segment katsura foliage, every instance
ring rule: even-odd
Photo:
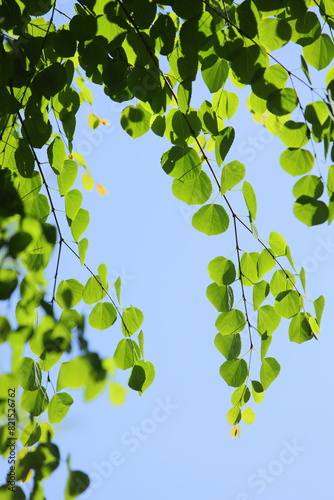
[[[84,236],[91,217],[84,206],[83,190],[97,189],[98,194],[107,194],[103,185],[97,183],[83,156],[73,148],[77,112],[82,104],[93,105],[93,96],[85,81],[94,82],[113,101],[124,104],[120,117],[121,126],[130,137],[137,138],[150,131],[170,141],[170,148],[161,156],[161,167],[171,178],[171,193],[186,204],[198,206],[191,222],[195,229],[208,236],[216,235],[218,254],[226,237],[235,242],[233,255],[219,255],[207,265],[210,280],[205,294],[217,311],[215,345],[223,358],[219,375],[233,388],[232,407],[227,414],[232,437],[240,436],[240,422],[251,423],[255,420],[254,404],[261,404],[266,391],[280,373],[280,363],[268,354],[272,338],[283,317],[290,341],[300,343],[318,338],[324,303],[323,295],[313,301],[306,296],[305,270],[296,270],[288,243],[275,229],[267,236],[254,224],[260,210],[253,186],[247,179],[248,166],[239,161],[234,145],[238,132],[229,123],[239,107],[238,88],[248,89],[247,107],[253,119],[281,141],[285,150],[273,162],[295,178],[293,214],[307,226],[333,222],[334,214],[334,70],[329,67],[334,57],[334,12],[331,0],[246,0],[241,2],[208,0],[157,2],[153,0],[80,0],[63,13],[55,0],[2,0],[0,7],[0,299],[3,304],[0,320],[0,342],[10,345],[12,365],[9,371],[1,375],[1,411],[4,416],[9,389],[17,393],[20,418],[25,425],[16,432],[23,447],[18,454],[17,481],[34,480],[32,498],[43,498],[43,481],[58,467],[60,458],[52,424],[60,422],[70,410],[73,400],[66,389],[81,389],[87,402],[107,388],[112,404],[123,404],[127,390],[117,382],[117,369],[129,371],[128,387],[140,394],[153,382],[155,370],[144,354],[143,311],[132,305],[121,305],[121,278],[110,284],[107,266],[85,263],[89,240]],[[89,350],[87,325],[96,330],[116,330],[119,338],[112,360]],[[63,491],[66,499],[75,498],[90,485],[84,472],[72,470],[68,459],[68,479]],[[76,274],[60,278],[64,255],[82,268],[80,282]],[[192,91],[197,79],[202,79],[207,91],[199,108],[193,108]],[[297,58],[293,68],[287,68],[279,49],[288,45]],[[91,109],[87,117],[90,128],[109,125]],[[230,190],[237,191],[245,208],[240,215],[230,201]],[[297,90],[303,86],[310,91],[312,102],[304,102]],[[315,71],[322,71],[322,88],[311,83]],[[259,356],[260,370],[253,369],[251,356]],[[246,233],[254,235],[252,246],[243,242]],[[22,489],[17,486],[15,498],[26,498]],[[50,368],[58,370],[55,381],[50,378]],[[6,302],[17,304],[9,313]],[[73,355],[74,343],[78,344],[80,352]],[[83,305],[90,307],[88,314],[83,315]]]

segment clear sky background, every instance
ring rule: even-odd
[[[191,218],[196,209],[177,200],[171,193],[171,180],[160,167],[160,155],[171,146],[168,142],[150,133],[134,141],[119,126],[119,105],[110,101],[99,87],[94,87],[96,115],[110,121],[110,126],[93,131],[87,125],[88,108],[80,112],[74,149],[83,153],[95,179],[108,189],[109,195],[102,197],[95,192],[85,193],[83,206],[91,212],[91,222],[86,235],[91,243],[86,262],[95,270],[102,261],[108,266],[110,283],[120,275],[123,280],[123,306],[134,305],[143,310],[145,317],[146,358],[156,365],[156,378],[153,384],[141,397],[130,390],[125,406],[112,407],[105,392],[91,403],[84,403],[81,390],[69,391],[76,401],[64,421],[56,426],[56,441],[62,452],[62,464],[45,484],[46,499],[51,500],[62,498],[66,475],[65,455],[71,453],[71,468],[82,470],[91,476],[91,488],[79,498],[95,500],[135,498],[139,500],[252,500],[263,498],[267,500],[333,498],[333,434],[331,425],[333,404],[332,280],[334,265],[334,237],[332,226],[306,227],[292,215],[292,187],[296,180],[284,172],[279,165],[279,155],[285,146],[253,121],[243,104],[231,123],[236,129],[236,138],[227,160],[239,160],[247,166],[247,180],[254,185],[258,199],[258,230],[263,239],[268,238],[270,231],[279,231],[288,241],[298,269],[303,264],[307,272],[307,287],[312,300],[324,293],[327,302],[319,341],[310,341],[298,346],[288,340],[288,320],[282,320],[268,353],[281,363],[281,374],[268,390],[261,406],[251,404],[258,416],[253,425],[242,424],[242,438],[232,440],[225,414],[231,408],[230,397],[233,391],[219,375],[219,367],[225,360],[214,347],[216,310],[206,298],[205,291],[210,281],[207,272],[207,262],[219,255],[229,256],[233,250],[233,232],[209,237],[198,232],[191,225]],[[100,332],[87,328],[90,347],[105,356],[112,356],[121,334],[118,321],[111,329]],[[65,251],[60,272],[62,279],[75,277],[85,283],[89,276],[84,269],[74,271],[74,259]],[[247,251],[259,251],[257,242],[240,229],[240,245]],[[194,104],[202,102],[208,95],[201,83],[197,89]],[[129,376],[118,371],[117,380],[125,382]],[[230,199],[238,200],[242,194],[237,192]],[[290,69],[299,65],[291,61]]]

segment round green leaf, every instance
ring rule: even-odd
[[[275,311],[274,307],[270,305],[265,305],[260,307],[258,311],[257,327],[258,331],[261,335],[267,335],[265,336],[271,335],[276,330],[279,325],[281,318]]]
[[[266,390],[267,390],[271,383],[276,379],[279,374],[280,370],[280,366],[276,359],[271,357],[270,357],[263,359],[260,371],[260,377],[261,383],[265,391]]]
[[[223,285],[230,285],[235,281],[236,277],[236,272],[234,264],[231,260],[229,260],[224,257],[216,257],[215,259],[211,260],[208,266],[208,273],[211,279],[216,282],[216,284],[220,286]]]
[[[36,422],[29,422],[23,429],[21,434],[20,439],[21,442],[24,447],[28,446],[32,446],[37,442],[39,441],[41,434],[41,429],[40,425]]]
[[[312,331],[310,324],[305,313],[299,313],[294,316],[291,320],[289,327],[289,337],[290,341],[300,344],[313,338]]]
[[[229,218],[225,209],[221,205],[213,204],[202,206],[195,214],[192,219],[192,224],[194,228],[203,233],[209,235],[215,235],[220,234],[226,231],[229,225]]]
[[[237,359],[240,354],[241,350],[241,339],[240,334],[223,335],[219,333],[215,336],[214,343],[219,352],[228,360]]]
[[[56,300],[60,307],[64,309],[70,309],[76,306],[81,300],[84,287],[81,283],[74,279],[70,279],[68,280],[64,280],[59,283],[58,288],[56,294]]]
[[[302,222],[308,226],[312,226],[322,224],[327,220],[329,215],[329,211],[327,206],[324,202],[308,196],[303,195],[297,199],[293,207],[293,211],[296,217]]]
[[[119,341],[119,342],[114,353],[114,357],[113,358],[115,366],[120,369],[125,370],[132,367],[137,360],[139,359],[140,355],[140,351],[139,347],[136,342],[135,342],[130,339],[123,339]]]
[[[218,316],[215,324],[217,328],[222,335],[228,335],[237,333],[241,332],[244,328],[246,324],[246,320],[244,315],[242,311],[236,309],[232,309],[232,310],[222,313]]]
[[[221,193],[224,194],[238,184],[245,176],[246,170],[244,165],[240,161],[235,160],[227,164],[223,167],[221,179]]]
[[[209,199],[211,195],[212,191],[212,184],[209,178],[206,173],[202,171],[198,176],[186,181],[175,179],[172,185],[172,191],[175,197],[188,204],[201,204],[206,203]]]
[[[321,70],[328,66],[332,61],[334,57],[334,44],[328,34],[322,33],[317,40],[313,43],[302,48],[303,50],[304,56],[308,64],[314,67],[318,70]]]
[[[298,180],[295,184],[293,188],[293,194],[295,198],[299,198],[303,196],[307,196],[313,198],[319,198],[323,194],[324,186],[321,178],[314,175],[306,175]]]
[[[111,327],[117,318],[117,313],[115,307],[111,303],[107,302],[101,302],[96,304],[92,310],[89,316],[89,322],[90,326],[99,330],[103,330]]]
[[[276,312],[281,316],[288,319],[300,312],[303,302],[302,298],[297,291],[293,290],[288,290],[278,294],[275,300],[274,307]]]
[[[130,307],[123,310],[122,319],[122,328],[123,334],[127,336],[133,334],[139,330],[144,320],[144,316],[142,311],[134,306],[130,306]]]
[[[248,402],[250,398],[250,392],[249,388],[245,385],[243,385],[239,387],[232,393],[231,400],[233,406],[242,406]]]
[[[283,125],[280,132],[280,138],[285,145],[290,148],[300,148],[304,146],[309,141],[310,137],[310,130],[304,122],[296,122],[291,120],[287,120]]]
[[[237,359],[235,360],[227,361],[221,365],[220,370],[220,374],[225,381],[229,386],[236,387],[240,387],[244,382],[248,374],[248,367],[246,361],[243,359]]]
[[[226,416],[227,420],[230,425],[235,425],[239,423],[241,419],[241,411],[239,407],[235,407],[233,408],[232,408],[228,411]]]
[[[49,404],[48,409],[48,417],[50,423],[59,423],[67,414],[70,408],[73,403],[73,397],[66,393],[57,393],[53,395],[53,396]]]
[[[46,391],[44,387],[39,387],[39,389],[32,391],[24,390],[22,394],[21,405],[24,410],[28,412],[33,416],[38,416],[45,411],[48,405],[49,401]]]
[[[206,294],[207,297],[216,309],[220,312],[226,311],[230,310],[233,306],[234,297],[233,293],[233,289],[229,286],[219,286],[214,282],[207,287]]]
[[[312,170],[314,163],[314,157],[310,151],[303,149],[294,149],[291,148],[284,150],[280,157],[280,163],[283,169],[288,173],[294,176],[302,175]]]
[[[30,391],[34,391],[38,389],[41,385],[42,376],[41,369],[37,362],[32,359],[28,357],[24,357],[21,361],[18,369],[18,373],[20,384],[24,389]]]

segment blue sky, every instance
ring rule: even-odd
[[[257,225],[261,238],[267,239],[270,231],[279,231],[288,241],[297,266],[306,267],[308,292],[313,300],[323,293],[327,300],[319,342],[313,341],[300,345],[288,342],[287,321],[281,322],[269,351],[281,364],[281,374],[269,389],[262,404],[254,408],[258,418],[251,426],[242,424],[242,438],[231,440],[226,417],[232,391],[219,376],[219,367],[225,361],[214,346],[216,312],[204,295],[210,280],[207,273],[207,262],[219,255],[229,256],[233,250],[232,231],[208,238],[191,227],[191,217],[195,210],[174,198],[171,192],[171,180],[160,167],[160,155],[170,147],[169,143],[150,133],[136,140],[129,138],[119,125],[119,106],[104,96],[101,88],[94,88],[96,115],[110,121],[110,126],[93,131],[88,128],[86,116],[90,110],[82,109],[77,127],[76,148],[84,154],[95,179],[108,189],[109,194],[103,198],[94,192],[85,194],[83,207],[89,209],[92,219],[86,236],[91,240],[86,262],[94,269],[102,262],[108,265],[110,281],[121,275],[124,283],[123,304],[138,306],[145,314],[146,357],[156,365],[156,380],[141,398],[130,391],[124,407],[112,407],[105,392],[91,403],[83,403],[81,391],[67,391],[74,395],[75,403],[64,421],[56,426],[56,441],[62,451],[62,464],[45,486],[47,500],[61,499],[66,477],[65,456],[70,452],[72,468],[83,470],[92,477],[91,488],[79,498],[97,500],[112,498],[120,500],[138,499],[242,500],[296,498],[333,498],[334,488],[332,478],[333,439],[330,425],[332,385],[332,315],[333,305],[331,279],[334,267],[334,236],[331,226],[305,227],[292,214],[292,186],[296,180],[281,170],[278,159],[283,147],[278,138],[271,138],[242,106],[232,123],[236,129],[236,139],[227,160],[237,159],[247,166],[247,178],[254,186],[258,197],[259,213]],[[88,334],[91,348],[111,357],[121,334],[118,323],[109,330],[101,332],[91,330]],[[74,259],[66,252],[61,265],[61,278],[75,277],[84,282],[90,277],[83,269],[74,270]],[[258,251],[257,241],[241,231],[241,247],[248,251]],[[200,84],[194,100],[207,98]],[[238,203],[241,193],[232,193],[231,199]],[[118,381],[127,381],[127,374],[118,373]]]
[[[219,376],[219,367],[224,360],[213,345],[216,312],[204,295],[209,282],[207,263],[218,255],[228,255],[234,250],[231,232],[218,236],[208,237],[195,231],[190,223],[194,208],[186,206],[171,195],[171,180],[160,167],[160,157],[170,144],[150,133],[134,141],[119,127],[118,106],[109,102],[97,88],[95,94],[95,110],[97,115],[110,121],[110,130],[99,128],[100,140],[87,126],[84,117],[78,127],[77,144],[88,152],[87,161],[95,179],[109,190],[109,196],[101,197],[94,193],[86,193],[84,206],[90,210],[92,219],[87,235],[90,241],[88,263],[93,267],[104,261],[108,266],[112,282],[119,273],[124,280],[123,302],[141,308],[145,314],[146,357],[156,365],[156,382],[140,397],[130,392],[125,406],[118,408],[111,406],[105,393],[89,404],[82,404],[80,391],[72,391],[76,402],[63,423],[57,425],[57,440],[65,457],[67,452],[71,453],[73,469],[82,469],[91,475],[92,485],[82,498],[100,499],[116,497],[123,500],[133,497],[142,500],[149,498],[170,499],[247,500],[261,498],[273,500],[294,496],[309,499],[319,495],[330,498],[334,491],[331,477],[332,435],[326,418],[331,406],[331,312],[333,305],[330,282],[334,261],[334,240],[331,227],[324,226],[308,228],[295,219],[292,213],[292,187],[295,181],[279,167],[278,158],[283,147],[278,138],[271,139],[261,126],[254,124],[248,112],[241,110],[235,121],[236,139],[228,158],[241,160],[247,166],[247,179],[255,185],[259,205],[258,230],[265,240],[272,230],[282,233],[290,245],[297,266],[305,265],[310,296],[314,299],[324,292],[327,302],[320,339],[300,345],[289,343],[287,331],[288,322],[283,320],[275,335],[269,354],[277,358],[281,365],[281,374],[269,389],[262,404],[256,408],[257,421],[249,426],[243,423],[241,439],[231,440],[225,415],[230,406],[231,390]],[[120,336],[119,328],[113,327],[110,331],[89,333],[90,345],[105,355],[111,355]],[[64,464],[56,473],[46,489],[48,500],[58,499],[65,472]],[[256,240],[241,232],[241,247],[251,251],[258,250]],[[63,263],[62,274],[68,278],[72,263],[68,259],[68,268]],[[204,100],[203,88],[199,86],[198,95]],[[117,380],[125,381],[127,377],[120,373]]]

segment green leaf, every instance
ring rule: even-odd
[[[229,218],[224,208],[221,205],[213,204],[202,206],[195,214],[192,219],[192,224],[194,228],[201,232],[208,235],[215,235],[220,234],[226,231],[229,225]]]
[[[293,194],[295,198],[299,198],[304,195],[313,198],[319,198],[323,193],[324,189],[324,185],[321,178],[314,175],[305,175],[300,179],[296,182],[293,188]]]
[[[270,112],[277,116],[282,116],[290,114],[294,111],[298,104],[298,97],[295,89],[289,88],[284,88],[270,93],[267,99],[267,107]]]
[[[246,171],[245,166],[241,163],[236,160],[227,164],[223,167],[221,179],[221,193],[224,195],[227,191],[231,189],[239,183],[245,176]]]
[[[223,335],[219,333],[215,336],[214,343],[219,352],[228,360],[237,359],[240,354],[241,350],[241,339],[240,334]]]
[[[144,316],[141,310],[133,306],[131,306],[123,310],[122,319],[122,331],[125,336],[130,336],[139,330],[144,320]]]
[[[56,62],[42,70],[38,72],[32,82],[32,88],[35,93],[42,94],[47,100],[54,96],[62,90],[65,86],[67,82],[67,76],[66,71],[63,65],[57,62]]]
[[[297,314],[300,310],[303,304],[303,300],[297,291],[293,290],[288,290],[278,294],[275,300],[274,307],[276,312],[281,316],[288,319]]]
[[[251,184],[246,181],[244,181],[242,189],[243,194],[246,205],[252,219],[256,221],[257,207],[257,202],[255,193],[253,188]]]
[[[78,166],[76,162],[72,160],[65,160],[61,171],[57,178],[58,185],[61,196],[65,196],[69,190],[70,190],[76,179],[78,171]]]
[[[261,335],[261,351],[260,353],[261,359],[262,361],[265,357],[267,353],[272,342],[272,336],[267,334],[268,333],[263,333],[265,334]]]
[[[35,159],[32,153],[29,143],[26,139],[20,139],[19,144],[14,154],[17,168],[21,176],[27,178],[31,178],[33,174],[35,162]]]
[[[56,300],[59,306],[63,309],[70,309],[76,306],[81,300],[84,287],[81,283],[74,279],[70,279],[68,280],[64,280],[59,283],[56,294]]]
[[[67,362],[63,362],[60,367],[59,374],[58,372],[57,386],[56,388],[57,392],[65,388],[71,388],[76,389],[81,387],[85,385],[88,374],[88,370],[89,366],[87,361],[85,357],[78,357]]]
[[[83,197],[82,193],[78,190],[74,189],[70,191],[65,195],[65,212],[68,219],[70,219],[71,223],[75,218],[81,206]]]
[[[221,58],[216,54],[211,54],[203,59],[201,68],[202,74],[203,79],[208,88],[211,93],[217,92],[218,90],[222,88],[228,76],[229,68],[228,62]]]
[[[281,318],[275,311],[274,307],[270,305],[265,305],[260,307],[258,311],[257,327],[258,331],[261,335],[267,335],[265,336],[271,335],[276,330],[280,323]]]
[[[0,300],[5,300],[9,299],[11,295],[14,291],[17,286],[18,282],[17,276],[17,272],[13,270],[4,269],[0,269]]]
[[[200,174],[202,166],[201,161],[197,153],[193,148],[187,147],[174,146],[161,156],[161,164],[164,171],[169,175],[181,181],[186,182],[195,178]]]
[[[249,407],[246,407],[246,408],[242,410],[242,420],[247,424],[251,424],[255,421],[256,417],[254,410]]]
[[[276,379],[280,372],[280,366],[278,362],[275,358],[269,357],[264,359],[263,359],[260,371],[260,380],[264,390],[267,390],[271,383]]]
[[[260,404],[262,401],[264,397],[264,391],[263,387],[261,383],[257,381],[252,381],[252,389],[251,387],[252,396],[254,400],[257,404]]]
[[[141,394],[150,386],[153,381],[155,376],[155,372],[153,364],[149,362],[143,361],[139,361],[133,366],[128,383],[130,388],[137,391]]]
[[[50,165],[54,172],[58,175],[60,174],[63,168],[66,154],[65,150],[65,146],[63,141],[60,137],[56,137],[47,148],[47,153]]]
[[[117,313],[115,307],[111,303],[107,302],[101,302],[96,304],[92,310],[89,316],[89,324],[94,328],[99,330],[103,330],[109,328],[113,325],[117,318]]]
[[[124,109],[121,114],[121,125],[124,130],[134,139],[139,137],[146,133],[150,128],[150,122],[151,114],[140,104],[136,106],[129,106]]]
[[[92,276],[88,280],[83,290],[83,292],[82,297],[86,304],[92,305],[93,304],[101,300],[105,297],[106,293],[99,282],[99,278],[97,276],[96,278]],[[104,286],[105,289],[108,286]]]
[[[334,57],[334,45],[328,34],[322,33],[317,40],[313,43],[302,48],[305,59],[307,63],[314,67],[318,70],[321,70],[328,66],[332,61]]]
[[[245,385],[243,385],[239,387],[232,393],[231,400],[233,406],[242,406],[248,402],[250,398],[250,392],[249,388]]]
[[[258,310],[260,306],[266,298],[268,296],[270,289],[269,284],[267,281],[263,280],[259,282],[254,284],[253,289],[253,306],[254,310]]]
[[[29,422],[23,429],[21,434],[20,439],[21,442],[24,447],[28,446],[32,446],[37,442],[39,441],[41,434],[41,429],[40,425],[36,422]]]
[[[317,320],[319,325],[320,325],[324,308],[325,306],[325,297],[322,295],[320,295],[314,302],[314,306]]]
[[[52,426],[48,423],[46,422],[42,422],[40,426],[41,430],[41,435],[39,439],[40,443],[47,443],[52,441],[54,436],[54,430]]]
[[[65,493],[65,497],[64,495],[65,500],[72,500],[76,498],[88,488],[90,484],[90,480],[87,474],[78,470],[74,471],[69,469],[69,472],[66,484]]]
[[[21,361],[18,369],[18,373],[20,384],[25,390],[34,391],[38,389],[41,385],[42,376],[40,367],[37,362],[32,359],[28,357],[24,357]]]
[[[296,217],[302,222],[308,226],[312,226],[322,224],[327,220],[329,215],[329,211],[327,206],[324,202],[304,195],[297,199],[293,207],[293,211]]]
[[[139,347],[136,342],[131,339],[121,339],[117,345],[114,355],[113,359],[116,367],[125,370],[132,367],[136,361],[140,358],[140,351]]]
[[[237,359],[235,360],[231,360],[227,361],[221,365],[220,370],[220,374],[227,384],[228,385],[234,387],[240,387],[244,382],[248,375],[248,367],[246,361],[243,359]]]
[[[313,169],[314,163],[314,157],[310,151],[303,149],[296,149],[291,148],[284,150],[280,157],[280,163],[282,167],[285,171],[291,175],[295,176],[302,175],[308,172]]]
[[[233,127],[227,127],[221,132],[219,136],[215,137],[215,152],[217,164],[220,166],[224,160],[230,149],[233,143],[235,136],[235,132]]]
[[[267,18],[260,21],[258,25],[258,31],[260,42],[268,51],[272,51],[280,48],[286,44],[290,40],[292,31],[290,26],[286,20],[282,19]]]
[[[259,253],[255,252],[248,253],[244,252],[240,260],[240,274],[242,283],[246,286],[251,286],[258,281],[257,264],[259,257]]]
[[[281,292],[288,290],[293,290],[295,282],[295,277],[289,271],[285,270],[278,270],[273,273],[270,283],[270,289],[273,296],[275,297]]]
[[[302,267],[299,274],[300,280],[304,291],[306,294],[306,275],[304,267]]]
[[[121,297],[121,286],[122,280],[121,282],[121,277],[119,276],[116,281],[115,280],[114,287],[115,289],[118,302],[120,303]]]
[[[232,408],[228,411],[226,416],[227,420],[230,425],[235,425],[239,423],[241,419],[241,411],[239,407],[235,407],[233,408]]]
[[[85,263],[87,248],[88,250],[88,239],[86,238],[84,238],[78,242],[78,251],[81,265],[83,265]]]
[[[228,335],[237,333],[241,332],[244,328],[246,324],[246,319],[242,311],[235,309],[225,312],[221,313],[217,318],[216,323],[215,322],[216,327],[222,335]]]
[[[219,89],[213,97],[212,102],[213,110],[216,112],[217,116],[223,120],[226,118],[231,119],[235,113],[238,107],[239,101],[238,95],[232,92],[229,92],[223,89]]]
[[[49,404],[48,409],[48,418],[50,423],[59,423],[67,414],[70,408],[73,403],[73,398],[69,394],[65,393],[57,393],[53,395],[53,396]]]
[[[70,225],[71,232],[73,237],[75,241],[79,241],[80,238],[85,230],[86,230],[90,220],[90,216],[88,211],[84,209],[80,208],[79,209],[76,215],[72,221]]]
[[[201,204],[206,203],[209,199],[211,195],[212,191],[212,185],[210,180],[206,173],[202,171],[198,176],[186,181],[175,179],[172,185],[172,191],[175,197],[188,204]]]
[[[233,295],[233,289],[229,286],[219,286],[214,282],[207,287],[206,294],[207,297],[213,305],[219,312],[223,312],[232,309],[233,305],[234,296]]]
[[[312,339],[313,338],[312,334],[312,330],[306,315],[305,313],[299,313],[292,318],[289,327],[289,337],[290,341],[295,342],[299,344]]]
[[[235,281],[236,277],[236,272],[234,264],[231,260],[229,260],[224,257],[217,257],[210,261],[208,267],[208,273],[211,279],[216,282],[216,284],[220,286],[223,285],[230,285]]]
[[[274,253],[278,256],[285,256],[286,254],[287,248],[287,244],[283,236],[280,234],[276,232],[271,232],[269,238],[268,243],[269,241],[270,246]]]
[[[112,380],[110,385],[109,392],[109,398],[112,404],[116,406],[119,406],[124,404],[126,397],[127,392],[126,388],[121,385],[116,383]]]
[[[49,400],[46,391],[44,387],[40,387],[37,390],[33,391],[24,390],[22,394],[21,405],[24,410],[28,412],[33,416],[38,416],[45,411],[49,404]]]
[[[290,148],[301,148],[306,145],[310,138],[310,131],[307,125],[303,122],[296,122],[291,120],[287,120],[282,126],[280,133],[280,138],[284,144],[286,146]]]

